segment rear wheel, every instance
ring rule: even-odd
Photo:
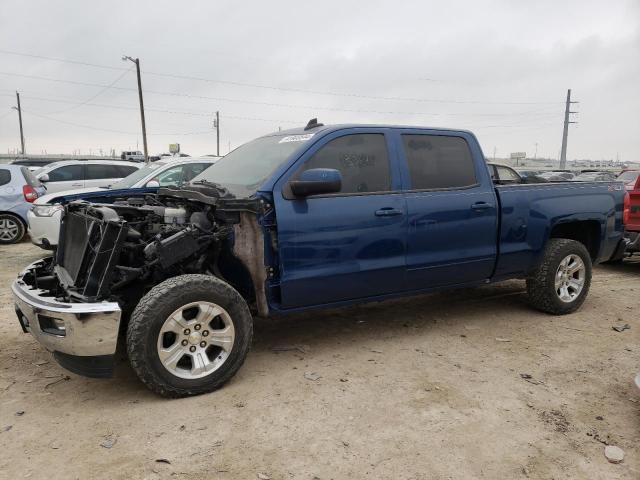
[[[0,215],[0,244],[11,244],[20,242],[23,238],[25,234],[25,225],[17,216],[10,214],[4,213]]]
[[[592,271],[592,262],[588,252],[582,243],[573,240],[553,238],[548,243],[541,263],[527,280],[527,287],[530,303],[536,308],[545,312],[558,315],[572,313],[580,307],[586,298],[590,287]]]
[[[132,315],[127,330],[127,349],[130,363],[141,380],[153,391],[166,397],[183,397],[212,391],[218,388],[235,374],[244,361],[250,346],[252,334],[252,319],[247,304],[237,291],[218,278],[205,275],[181,275],[167,280],[156,286],[142,298]]]

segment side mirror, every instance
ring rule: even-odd
[[[336,193],[341,190],[341,175],[339,171],[335,169],[323,168],[316,168],[304,171],[297,180],[291,180],[289,184],[292,194],[298,197],[305,197],[310,195],[321,194]]]
[[[150,188],[159,188],[160,186],[159,180],[153,179],[151,180],[150,180],[146,183],[145,187]]]
[[[38,177],[38,180],[43,183],[49,182],[50,180],[49,175],[45,173]]]

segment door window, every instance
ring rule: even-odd
[[[97,180],[104,179],[121,178],[121,175],[119,171],[117,166],[105,164],[86,164],[86,180]]]
[[[166,170],[159,175],[157,179],[161,187],[162,186],[174,186],[179,185],[182,181],[182,166],[175,166]]]
[[[48,173],[49,181],[53,182],[64,181],[75,181],[84,179],[83,165],[67,165],[54,169]]]
[[[415,190],[434,189],[447,189],[468,187],[477,184],[475,169],[470,150],[465,140],[459,137],[421,134],[402,134],[402,142],[409,169],[411,181],[411,189]]]
[[[512,183],[520,183],[520,177],[515,171],[510,168],[502,166],[496,166],[498,178],[499,182]]]
[[[201,164],[187,164],[183,165],[183,175],[182,182],[189,182],[212,164],[203,163]]]
[[[118,174],[115,178],[123,178],[128,176],[134,172],[138,170],[137,168],[132,166],[118,165],[114,165],[114,168],[117,170]]]
[[[314,154],[297,173],[294,178],[298,178],[303,171],[315,168],[330,168],[340,171],[342,178],[342,186],[340,192],[345,194],[389,191],[391,187],[389,160],[385,138],[383,134],[354,134],[340,137],[330,141]]]
[[[0,169],[0,186],[10,183],[11,179],[11,173],[9,170],[5,169]]]

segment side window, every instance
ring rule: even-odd
[[[0,186],[10,183],[11,179],[11,173],[9,170],[5,169],[0,169]]]
[[[516,183],[520,181],[520,178],[516,172],[509,168],[501,166],[497,166],[498,179],[503,182],[507,182]]]
[[[386,142],[384,134],[354,134],[340,137],[330,141],[319,150],[309,159],[305,163],[295,176],[296,179],[304,171],[315,168],[329,168],[339,170],[342,177],[342,187],[340,193],[361,193],[387,191],[391,188],[390,170]]]
[[[162,186],[176,186],[182,182],[182,166],[175,166],[165,171],[158,175],[157,179],[161,187]]]
[[[468,146],[465,140],[459,137],[415,134],[403,134],[402,138],[404,150],[407,159],[411,180],[411,188],[415,190],[426,189],[459,188],[475,185],[477,182],[473,160]]]
[[[84,178],[83,165],[67,165],[55,169],[48,173],[49,178],[51,182],[64,181],[70,181],[83,180]]]
[[[89,180],[107,179],[116,178],[120,178],[121,176],[117,166],[105,164],[86,164],[86,179]]]
[[[118,178],[122,177],[123,178],[128,176],[134,172],[138,170],[136,167],[121,165],[117,165],[113,167],[117,169],[118,176],[113,178]]]
[[[187,164],[183,166],[183,182],[188,182],[194,178],[212,164]]]

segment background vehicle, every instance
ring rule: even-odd
[[[640,175],[640,170],[625,170],[618,175],[617,180],[622,181],[625,185],[625,190],[632,190],[636,189],[636,184],[637,180]]]
[[[110,376],[119,332],[126,330],[126,345],[131,366],[143,383],[159,394],[176,398],[215,390],[235,374],[247,355],[253,332],[251,311],[260,316],[344,305],[440,289],[470,287],[513,278],[526,278],[530,302],[536,309],[556,315],[574,312],[583,304],[590,286],[592,264],[623,255],[623,188],[622,183],[538,184],[493,185],[477,138],[468,131],[373,125],[324,126],[312,120],[306,127],[264,136],[237,148],[185,186],[160,188],[157,194],[103,205],[72,201],[65,208],[56,258],[41,260],[27,267],[12,286],[19,322],[68,369],[85,375]]]
[[[548,181],[543,178],[536,175],[531,174],[525,177],[521,176],[516,170],[508,166],[494,163],[488,163],[487,165],[489,169],[490,175],[495,185],[496,184],[504,185],[511,184],[534,183],[542,183]]]
[[[538,176],[550,182],[560,182],[570,180],[575,176],[573,173],[564,171],[543,171]]]
[[[47,159],[20,158],[14,160],[9,164],[14,165],[27,166],[29,170],[34,171],[39,169],[49,164],[53,163],[53,160]]]
[[[161,186],[176,186],[188,182],[215,163],[218,159],[206,158],[191,158],[187,159],[173,158],[158,161],[144,166],[130,175],[106,187],[80,189],[48,194],[37,199],[27,216],[31,241],[36,245],[46,249],[51,249],[57,246],[63,204],[80,199],[97,202],[110,203],[118,198],[135,194],[153,193]]]
[[[539,176],[541,172],[542,171],[536,170],[525,170],[517,169],[516,171],[522,178],[526,178],[530,176]]]
[[[27,227],[27,214],[32,202],[45,193],[45,189],[29,170],[26,166],[9,165],[0,165],[0,244],[17,243],[23,239]]]
[[[585,181],[589,182],[598,181],[616,181],[617,179],[616,175],[613,172],[597,171],[595,172],[585,172],[580,174],[576,176],[571,179],[573,181]]]
[[[38,179],[46,185],[48,193],[58,192],[67,190],[90,187],[101,187],[110,185],[140,169],[144,165],[123,161],[97,160],[71,160],[51,163],[34,173]]]
[[[640,176],[638,176],[631,190],[628,183],[625,184],[625,188],[627,192],[628,205],[626,205],[625,212],[627,219],[625,223],[625,235],[629,241],[626,251],[628,255],[634,255],[640,253]]]
[[[143,162],[145,161],[145,157],[143,153],[139,151],[123,151],[121,154],[121,160],[126,161]]]

